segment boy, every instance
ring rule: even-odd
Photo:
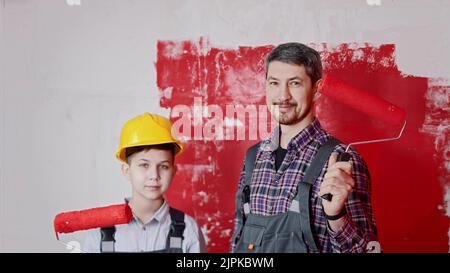
[[[183,145],[171,135],[171,121],[161,116],[149,113],[145,113],[130,120],[123,126],[120,142],[120,147],[116,152],[116,156],[122,163],[122,173],[131,184],[132,190],[132,199],[126,199],[133,213],[133,218],[129,224],[119,225],[113,227],[91,230],[86,239],[83,251],[90,252],[205,252],[205,244],[203,235],[194,219],[180,211],[169,207],[163,196],[167,191],[176,172],[175,157],[183,151]]]

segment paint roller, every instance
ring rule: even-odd
[[[383,99],[373,95],[363,90],[357,88],[341,80],[328,75],[326,75],[322,81],[320,91],[321,93],[354,109],[364,113],[376,119],[395,126],[401,126],[400,132],[397,136],[388,138],[370,140],[354,142],[347,145],[345,151],[338,155],[337,161],[350,161],[350,155],[348,151],[351,146],[371,143],[397,140],[401,137],[406,126],[406,112],[402,109],[390,103]],[[328,193],[321,196],[324,200],[332,201],[332,194]]]
[[[114,205],[104,207],[100,207],[78,211],[63,212],[55,216],[54,223],[54,227],[57,240],[59,240],[58,233],[68,233],[95,228],[100,228],[129,223],[133,217],[131,209],[127,203],[124,204]]]

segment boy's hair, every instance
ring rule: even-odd
[[[322,65],[320,55],[317,51],[312,48],[300,43],[287,43],[279,45],[275,48],[267,55],[266,60],[265,69],[266,67],[266,79],[269,65],[273,61],[278,61],[291,64],[299,65],[299,66],[303,65],[305,68],[306,74],[311,78],[313,87],[318,80],[322,78]]]
[[[149,145],[141,146],[129,147],[125,149],[125,157],[128,164],[129,160],[132,155],[139,152],[143,151],[147,151],[151,149],[166,150],[171,151],[172,155],[172,159],[174,163],[175,157],[175,148],[173,143],[164,143],[166,144]]]

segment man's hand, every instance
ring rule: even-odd
[[[326,214],[331,216],[338,215],[344,208],[345,203],[349,195],[352,191],[355,184],[355,182],[352,177],[351,166],[352,168],[351,162],[336,162],[337,158],[337,153],[332,153],[329,159],[328,164],[328,168],[323,181],[320,187],[319,196],[329,193],[333,194],[332,201],[322,200],[323,207]],[[332,229],[334,230],[339,226],[332,226]],[[338,220],[336,221],[329,221],[334,222],[340,221]]]

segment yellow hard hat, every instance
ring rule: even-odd
[[[175,148],[175,155],[180,154],[183,150],[183,145],[171,135],[171,131],[172,123],[166,118],[155,114],[145,113],[126,122],[122,129],[120,140],[120,146],[116,151],[116,157],[122,162],[126,163],[125,150],[126,148],[140,146],[164,144],[169,143],[173,143]]]

